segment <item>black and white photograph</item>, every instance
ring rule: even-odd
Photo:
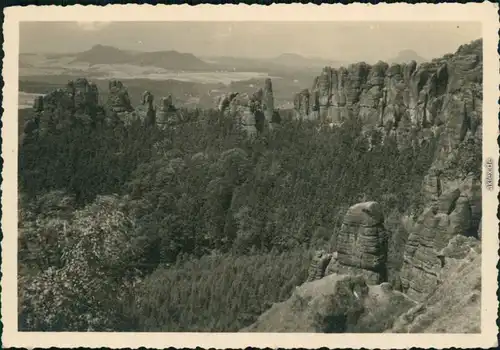
[[[491,251],[491,267],[496,274],[498,223],[485,219],[485,192],[490,197],[489,217],[496,221],[498,104],[485,113],[487,96],[497,96],[495,90],[485,92],[485,31],[481,20],[334,20],[330,21],[270,20],[116,20],[102,21],[82,16],[82,20],[20,20],[18,26],[16,109],[17,130],[10,130],[16,149],[17,272],[17,330],[29,338],[31,332],[198,333],[245,333],[249,340],[254,333],[470,334],[480,336],[485,329],[484,250]],[[485,131],[493,151],[485,154]],[[488,297],[498,288],[493,275]],[[498,54],[489,50],[490,58],[498,65]],[[498,69],[491,70],[492,81],[498,82]]]

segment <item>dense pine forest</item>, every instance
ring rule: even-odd
[[[24,140],[19,151],[20,222],[19,253],[19,326],[21,330],[70,331],[236,331],[250,324],[273,303],[287,299],[294,288],[305,281],[312,251],[335,246],[335,239],[347,207],[363,200],[376,200],[383,206],[389,231],[389,279],[397,274],[402,264],[402,252],[407,234],[397,221],[401,214],[419,211],[419,186],[432,161],[436,146],[434,139],[404,149],[376,129],[367,132],[355,117],[335,127],[320,127],[318,122],[283,119],[279,127],[248,137],[232,119],[215,110],[190,110],[183,122],[169,128],[147,127],[139,123],[126,126],[102,122],[94,115],[70,123],[47,128]]]

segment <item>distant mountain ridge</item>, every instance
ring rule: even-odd
[[[421,63],[427,61],[429,61],[418,54],[418,53],[413,50],[408,49],[400,51],[395,57],[394,57],[388,60],[388,63],[407,63],[413,61],[417,63]]]
[[[42,55],[48,59],[60,59],[66,57],[70,59],[72,63],[86,63],[90,65],[109,64],[127,64],[141,66],[149,66],[174,70],[199,71],[253,71],[262,72],[300,70],[317,69],[326,66],[340,66],[343,62],[331,59],[304,56],[294,53],[284,53],[274,57],[261,58],[224,56],[198,57],[191,53],[183,53],[173,50],[146,52],[126,50],[111,46],[98,44],[83,52],[48,54]],[[33,54],[20,54],[20,64],[26,65],[23,59]]]
[[[213,56],[197,56],[191,53],[182,53],[174,50],[156,51],[135,51],[122,49],[108,45],[98,44],[83,52],[43,54],[47,59],[59,59],[65,57],[72,58],[73,63],[87,63],[91,65],[108,64],[126,64],[142,66],[149,66],[174,70],[201,71],[255,71],[264,72],[277,71],[304,70],[323,68],[327,66],[336,68],[349,63],[342,60],[319,57],[305,56],[295,53],[285,53],[272,57],[261,57]],[[405,63],[413,61],[420,63],[428,61],[412,49],[401,50],[396,56],[385,60],[389,63]],[[21,67],[31,66],[23,58],[39,54],[23,53],[19,55]]]
[[[173,50],[167,51],[146,52],[128,51],[119,49],[111,46],[99,45],[95,45],[90,49],[81,53],[77,53],[74,62],[86,62],[92,65],[99,64],[131,64],[145,66],[153,66],[166,69],[201,70],[205,70],[210,68],[210,64],[189,53],[181,53]]]

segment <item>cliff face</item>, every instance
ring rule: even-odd
[[[387,331],[398,333],[418,333],[422,332],[435,333],[445,332],[450,333],[479,333],[481,329],[481,249],[480,242],[475,239],[456,235],[438,254],[443,266],[439,273],[436,277],[439,281],[434,289],[419,303],[396,319],[392,328]]]
[[[428,201],[423,211],[418,217],[416,221],[408,223],[409,237],[405,249],[403,266],[401,272],[401,279],[403,290],[412,298],[420,301],[425,299],[427,295],[437,288],[441,282],[439,277],[446,266],[439,252],[453,239],[460,237],[469,237],[476,242],[480,235],[479,230],[481,214],[481,186],[479,180],[469,176],[459,183],[452,189],[444,192],[435,200]]]
[[[456,53],[418,65],[413,61],[406,64],[389,64],[382,62],[371,65],[361,62],[337,69],[325,67],[319,76],[314,79],[311,89],[303,90],[294,97],[294,106],[296,117],[302,119],[319,120],[326,123],[340,123],[346,119],[355,116],[360,117],[366,127],[383,127],[390,132],[397,133],[401,142],[411,133],[413,138],[422,136],[427,130],[433,133],[446,132],[449,149],[464,139],[467,134],[480,135],[482,95],[481,89],[482,77],[482,40],[478,40],[470,44],[461,46]]]
[[[461,46],[455,55],[445,58],[449,61],[448,82],[439,116],[443,122],[443,127],[437,140],[438,148],[433,164],[422,185],[422,196],[426,206],[416,220],[409,220],[408,225],[409,236],[404,253],[404,261],[401,273],[401,280],[404,292],[416,300],[423,300],[441,284],[439,277],[445,265],[438,253],[456,236],[480,238],[481,209],[482,207],[480,169],[469,168],[462,166],[476,159],[474,165],[480,167],[482,136],[481,122],[482,118],[482,88],[480,84],[482,71],[481,40],[468,45]],[[468,148],[473,150],[470,154]]]

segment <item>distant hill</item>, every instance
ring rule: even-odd
[[[119,64],[128,63],[132,58],[130,53],[121,50],[110,46],[96,45],[90,49],[86,51],[82,52],[76,54],[74,61],[77,62],[85,62],[91,64]]]
[[[206,70],[211,68],[210,64],[189,53],[182,53],[175,51],[138,52],[122,50],[111,46],[95,45],[90,49],[81,53],[77,53],[74,62],[86,62],[92,65],[99,64],[128,64],[146,66],[153,66],[166,69],[185,70]]]
[[[399,52],[397,56],[393,58],[388,60],[389,63],[404,63],[409,62],[414,60],[418,63],[422,63],[428,60],[422,57],[416,52],[412,50],[408,49],[407,50],[403,50]]]

